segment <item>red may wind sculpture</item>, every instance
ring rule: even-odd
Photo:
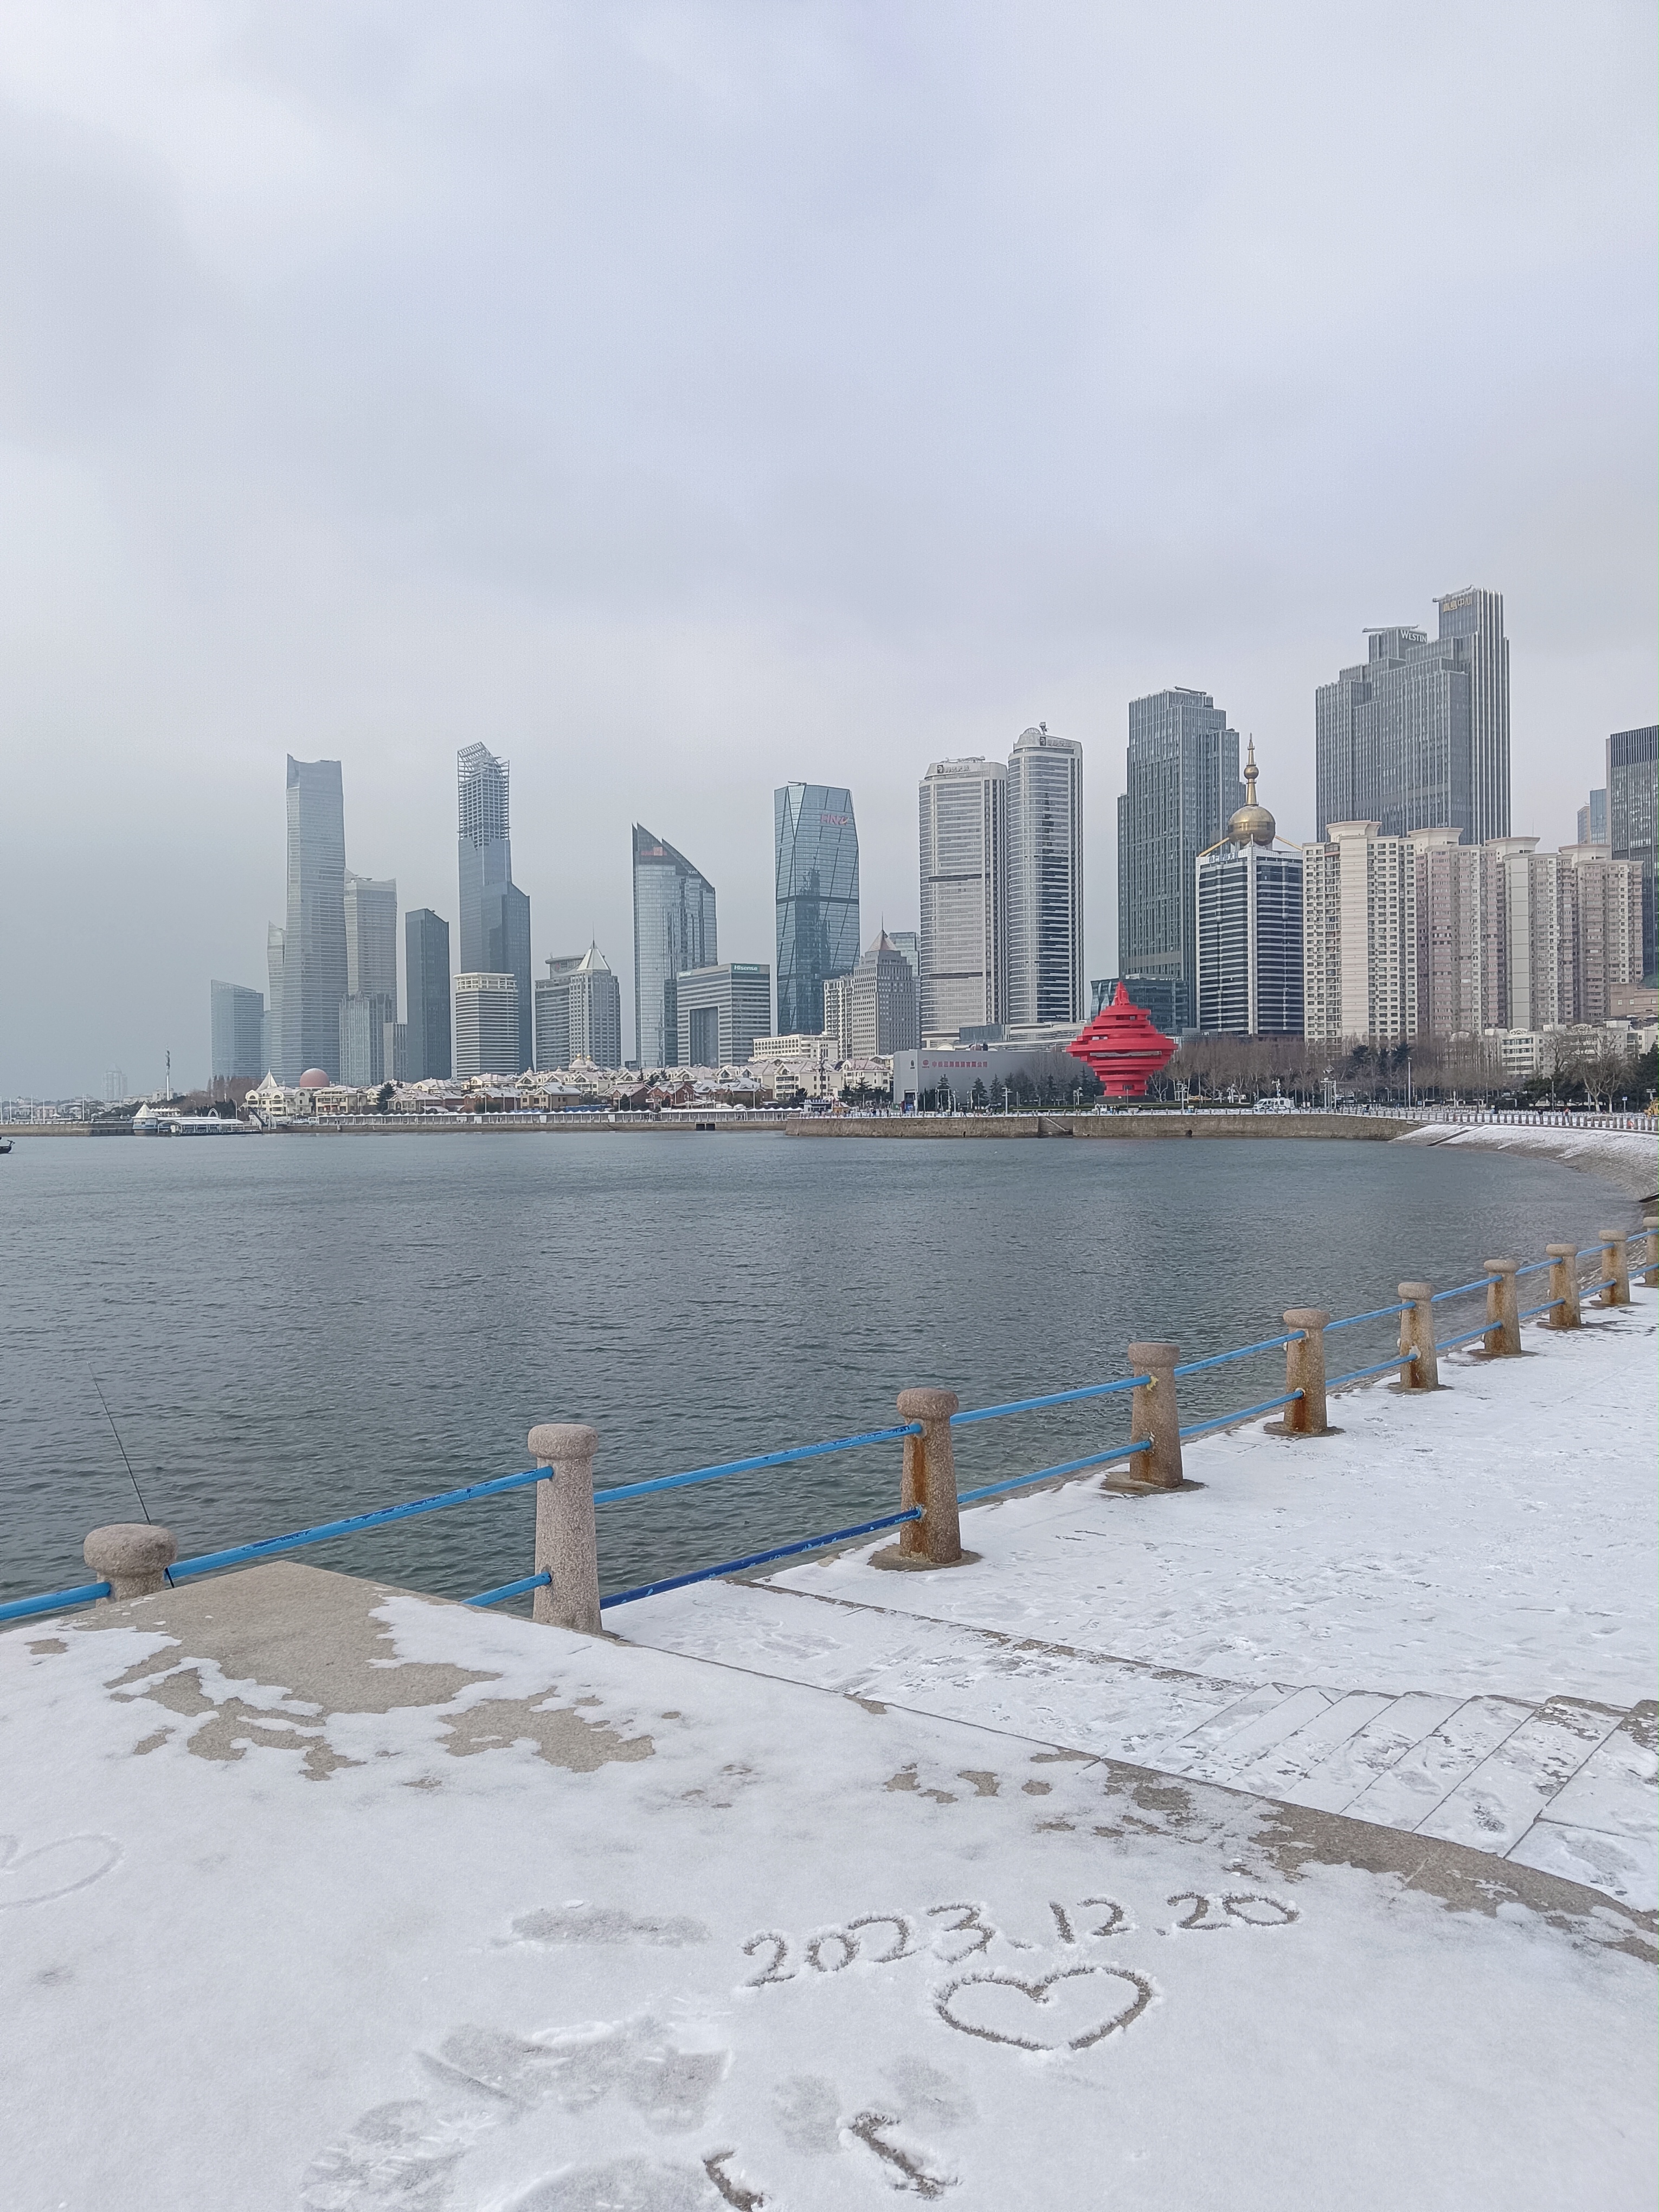
[[[1166,1066],[1177,1050],[1176,1042],[1158,1031],[1144,1009],[1130,1001],[1124,981],[1119,981],[1114,1001],[1103,1008],[1066,1049],[1090,1066],[1102,1083],[1108,1098],[1138,1098],[1146,1097],[1149,1080]]]

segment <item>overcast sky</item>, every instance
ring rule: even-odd
[[[717,884],[723,957],[772,960],[771,789],[789,778],[850,784],[860,826],[865,931],[916,923],[915,781],[933,757],[1006,749],[1036,720],[1085,742],[1089,973],[1115,963],[1114,824],[1131,696],[1174,684],[1206,689],[1257,742],[1264,796],[1291,836],[1312,835],[1313,695],[1382,623],[1434,623],[1433,596],[1473,583],[1503,591],[1511,646],[1515,829],[1568,842],[1609,731],[1655,717],[1655,14],[1650,0],[1114,5],[1111,0],[703,0],[703,4],[395,0],[9,0],[0,23],[1,1092],[67,1093],[123,1067],[134,1086],[206,1075],[210,976],[263,985],[265,922],[283,917],[284,753],[343,761],[349,862],[455,919],[454,750],[478,738],[512,760],[514,875],[532,896],[535,960],[597,940],[621,976],[631,1039],[630,821],[676,842]]]

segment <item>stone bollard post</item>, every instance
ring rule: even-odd
[[[1548,1326],[1559,1329],[1576,1328],[1581,1325],[1580,1299],[1576,1246],[1570,1243],[1547,1245],[1547,1255],[1553,1263],[1551,1272],[1550,1291],[1552,1300],[1559,1301],[1545,1318]]]
[[[1178,1489],[1184,1480],[1174,1369],[1179,1359],[1180,1346],[1170,1343],[1140,1342],[1128,1345],[1127,1355],[1132,1370],[1149,1377],[1132,1394],[1132,1442],[1150,1441],[1151,1450],[1135,1455],[1129,1479],[1157,1488]]]
[[[1286,1345],[1286,1393],[1301,1389],[1302,1398],[1293,1401],[1285,1408],[1281,1431],[1287,1436],[1322,1436],[1330,1433],[1327,1421],[1326,1369],[1322,1335],[1331,1316],[1323,1310],[1290,1310],[1282,1316],[1287,1328],[1303,1332],[1299,1339]]]
[[[1408,1310],[1401,1316],[1399,1346],[1403,1360],[1401,1374],[1401,1388],[1408,1390],[1431,1390],[1439,1388],[1432,1304],[1432,1285],[1426,1283],[1401,1283],[1397,1292],[1401,1300],[1409,1302]]]
[[[1603,1229],[1598,1234],[1601,1248],[1601,1277],[1604,1285],[1598,1301],[1602,1307],[1628,1306],[1630,1303],[1630,1284],[1625,1232]]]
[[[167,1587],[166,1571],[179,1557],[177,1542],[169,1528],[149,1523],[118,1523],[104,1526],[89,1533],[83,1544],[83,1559],[97,1577],[110,1582],[112,1600],[118,1600],[155,1594]]]
[[[901,1508],[921,1507],[922,1519],[902,1525],[897,1544],[873,1556],[872,1565],[908,1566],[945,1566],[965,1562],[960,1539],[960,1522],[951,1421],[961,1404],[957,1394],[947,1389],[923,1386],[900,1392],[896,1402],[902,1421],[921,1423],[921,1433],[903,1438]]]
[[[1486,1332],[1482,1347],[1488,1356],[1515,1356],[1521,1352],[1516,1276],[1520,1262],[1516,1258],[1507,1256],[1482,1262],[1488,1275],[1497,1279],[1488,1283],[1486,1298]]]
[[[1648,1288],[1659,1288],[1659,1214],[1650,1212],[1644,1215],[1647,1247],[1643,1283]]]
[[[536,1484],[534,1572],[548,1572],[552,1579],[533,1593],[533,1619],[538,1623],[558,1626],[585,1634],[598,1634],[601,1630],[592,1474],[597,1432],[591,1425],[548,1423],[531,1430],[527,1446],[538,1464],[550,1468],[550,1475]]]

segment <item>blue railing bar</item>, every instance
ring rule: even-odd
[[[281,1553],[528,1486],[550,1476],[549,1468],[537,1468],[398,1505],[317,1525],[294,1534],[231,1547],[173,1564],[170,1572],[174,1581]]]
[[[1599,1257],[1602,1248],[1599,1243],[1596,1247],[1586,1248],[1574,1255],[1575,1260],[1582,1260],[1587,1257]]]
[[[112,1585],[107,1580],[58,1592],[18,1599],[0,1604],[0,1622],[21,1620],[94,1602],[112,1594]]]
[[[1435,1348],[1437,1352],[1448,1351],[1486,1335],[1489,1329],[1498,1327],[1497,1323],[1486,1323],[1477,1328],[1446,1340],[1437,1342]]]
[[[1408,1303],[1404,1303],[1332,1322],[1326,1326],[1325,1334],[1328,1334],[1339,1329],[1382,1318],[1392,1317],[1411,1310]]]
[[[890,1442],[921,1432],[921,1425],[914,1423],[818,1443],[765,1454],[631,1484],[599,1487],[594,1492],[595,1504],[618,1503],[733,1474],[770,1468],[875,1443]]]
[[[1433,1294],[1430,1301],[1431,1304],[1486,1289],[1502,1279],[1489,1274],[1475,1282]]]
[[[1177,1364],[1173,1371],[1179,1377],[1259,1353],[1284,1348],[1291,1343],[1305,1340],[1306,1331],[1297,1330],[1287,1335],[1265,1340],[1208,1358]]]
[[[963,1505],[1047,1479],[1057,1479],[1079,1473],[1152,1449],[1150,1438],[1108,1452],[1093,1454],[1078,1462],[1052,1467],[959,1493],[958,1504]]]
[[[1535,1273],[1545,1271],[1553,1267],[1556,1262],[1548,1259],[1516,1269],[1516,1280]]]
[[[1553,1310],[1565,1304],[1566,1300],[1558,1298],[1537,1308],[1528,1310],[1518,1316],[1518,1319],[1522,1320],[1532,1318]]]
[[[1023,1412],[1119,1393],[1145,1386],[1152,1378],[1144,1375],[1094,1386],[1088,1386],[957,1413],[951,1417],[951,1425],[963,1425]]]
[[[476,1607],[491,1606],[529,1593],[540,1587],[550,1585],[552,1578],[550,1571],[544,1571],[462,1601],[465,1605]]]
[[[922,1508],[913,1508],[823,1535],[750,1555],[679,1577],[671,1577],[600,1598],[601,1610],[741,1571],[922,1518]]]
[[[1304,1392],[1299,1389],[1286,1395],[1234,1413],[1180,1430],[1181,1441],[1221,1428],[1231,1426],[1257,1415],[1290,1404],[1304,1397]]]
[[[1331,1379],[1328,1383],[1328,1389],[1334,1390],[1342,1386],[1364,1379],[1369,1379],[1385,1373],[1396,1372],[1410,1363],[1411,1354],[1402,1352],[1392,1358],[1379,1364]]]

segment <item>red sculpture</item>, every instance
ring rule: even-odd
[[[1143,1098],[1150,1079],[1166,1066],[1177,1051],[1176,1042],[1158,1031],[1144,1009],[1130,1001],[1124,981],[1119,981],[1115,1000],[1099,1012],[1066,1050],[1088,1065],[1101,1082],[1109,1098]]]

